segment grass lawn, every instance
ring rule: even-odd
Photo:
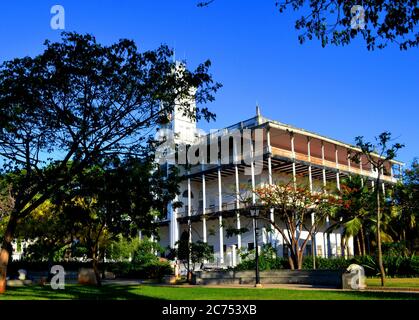
[[[106,285],[100,288],[94,287],[75,285],[67,285],[65,290],[53,290],[48,287],[35,286],[16,288],[9,288],[6,294],[0,296],[0,300],[41,300],[58,299],[62,300],[73,299],[96,300],[109,299],[113,300],[154,299],[181,300],[296,300],[382,300],[386,299],[407,300],[419,300],[419,294],[408,294],[388,292],[346,292],[318,290],[300,290],[280,289],[230,288],[220,288],[192,287],[180,286],[174,287],[151,285],[137,285],[133,286],[121,285]]]
[[[419,278],[386,278],[385,285],[385,287],[394,288],[419,288]],[[381,282],[380,278],[371,278],[373,279],[368,279],[366,280],[367,286],[372,287],[377,287],[381,286]]]

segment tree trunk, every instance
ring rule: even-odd
[[[382,252],[381,243],[381,211],[380,196],[380,192],[379,188],[380,184],[380,175],[378,175],[377,182],[376,190],[377,202],[377,238],[378,258],[378,263],[380,271],[381,282],[381,286],[383,286],[384,288],[385,282],[385,272],[383,264]]]
[[[361,244],[360,239],[360,235],[358,234],[357,238],[356,236],[358,251],[359,255],[362,256]]]
[[[364,233],[364,229],[361,224],[361,226],[360,231],[362,247],[362,254],[360,255],[365,256],[366,256],[366,245]]]
[[[295,270],[295,267],[294,262],[291,256],[288,257],[288,258],[290,266],[291,271],[292,270]]]
[[[92,265],[95,275],[97,286],[99,286],[100,287],[102,285],[100,271],[99,273],[98,263],[98,259],[96,249],[93,249],[92,256]]]
[[[9,221],[7,225],[4,237],[2,243],[2,247],[0,253],[0,294],[6,293],[6,285],[7,269],[10,258],[12,254],[12,243],[18,220],[16,211],[11,213]]]
[[[303,258],[303,251],[301,250],[300,249],[297,255],[298,261],[298,270],[302,270]]]

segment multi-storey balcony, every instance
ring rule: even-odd
[[[168,237],[165,241],[173,247],[189,221],[194,224],[193,230],[199,228],[201,239],[205,242],[210,233],[207,226],[211,225],[217,236],[207,240],[217,248],[220,257],[224,257],[227,243],[242,248],[244,243],[252,242],[250,234],[246,235],[246,241],[239,237],[235,240],[224,238],[223,225],[225,221],[238,227],[240,222],[248,220],[248,213],[244,214],[243,210],[248,210],[241,200],[252,194],[252,189],[261,184],[304,179],[309,183],[312,192],[323,192],[327,190],[340,189],[343,179],[358,174],[370,188],[377,188],[376,181],[378,173],[374,171],[363,155],[359,161],[354,161],[353,155],[360,152],[356,147],[322,136],[289,126],[258,116],[249,120],[220,131],[221,135],[215,140],[220,150],[224,139],[228,140],[229,154],[216,153],[215,163],[207,163],[189,166],[179,166],[184,179],[180,186],[181,192],[177,200],[184,204],[181,208],[173,209],[165,223],[169,222]],[[395,161],[388,161],[382,170],[379,188],[385,192],[386,187],[393,185],[398,181],[402,163]],[[240,138],[240,148],[235,140],[237,135],[231,137],[234,130],[242,130],[252,129],[251,139]],[[325,242],[320,248],[316,248],[317,253],[322,252],[326,255],[326,234],[318,239]],[[244,148],[245,143],[251,144],[252,148]],[[336,253],[339,241],[335,240]],[[244,149],[252,154],[244,154]],[[213,139],[214,135],[206,139]]]

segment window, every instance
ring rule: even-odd
[[[251,242],[247,244],[247,248],[249,251],[254,249],[255,247],[253,242]]]

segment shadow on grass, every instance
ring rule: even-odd
[[[161,300],[145,295],[141,294],[141,286],[117,285],[107,285],[99,287],[93,286],[70,285],[66,285],[65,289],[61,290],[54,290],[47,286],[28,286],[24,287],[8,288],[7,292],[2,297],[0,294],[0,300]]]

